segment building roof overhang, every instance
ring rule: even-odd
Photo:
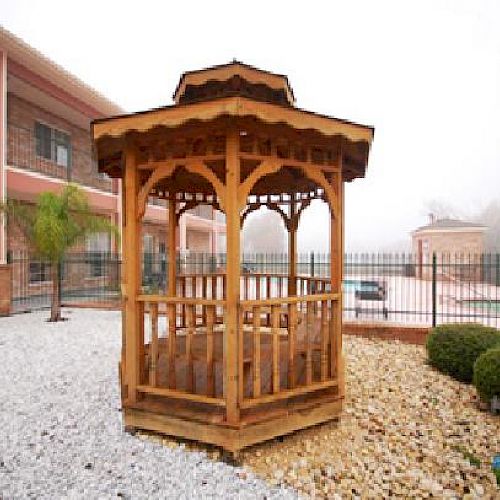
[[[88,108],[93,110],[93,116],[100,116],[115,115],[123,112],[123,109],[105,97],[76,77],[13,34],[4,28],[0,26],[0,49],[7,53],[8,60],[13,61],[13,65],[17,70],[16,75],[23,67],[25,73],[29,71],[82,102]]]

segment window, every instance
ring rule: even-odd
[[[41,123],[35,122],[36,152],[37,156],[41,157],[54,162],[59,166],[68,167],[70,166],[71,156],[71,146],[70,135]]]
[[[111,245],[110,236],[108,233],[96,233],[88,236],[86,246],[87,246],[88,262],[90,266],[89,273],[90,277],[101,277],[105,275],[106,255],[109,253]]]
[[[31,261],[29,264],[29,283],[39,283],[44,282],[51,281],[51,267],[49,263],[38,261]]]

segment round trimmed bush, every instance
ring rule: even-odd
[[[474,365],[473,383],[477,390],[482,400],[488,402],[495,396],[500,397],[500,345],[485,352],[478,357]]]
[[[496,345],[500,345],[500,332],[493,328],[471,323],[447,324],[435,327],[428,336],[426,344],[429,364],[460,381],[470,383],[473,377],[474,364],[479,355]]]

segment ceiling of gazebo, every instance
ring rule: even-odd
[[[306,176],[303,171],[297,168],[283,168],[277,172],[267,175],[259,180],[250,191],[249,196],[292,194],[304,194],[314,192],[318,190],[317,184]],[[151,195],[161,198],[167,198],[170,192],[212,195],[216,196],[214,188],[204,177],[187,171],[183,166],[178,166],[172,175],[159,181],[151,191]],[[208,162],[211,169],[221,180],[223,177],[224,163],[220,161]],[[255,168],[255,162],[244,160],[242,164],[241,173],[242,181]],[[141,185],[146,182],[149,172],[142,170],[141,175]]]

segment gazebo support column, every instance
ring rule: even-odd
[[[170,197],[168,203],[168,294],[171,298],[176,295],[176,228],[177,222],[175,193],[170,193]]]
[[[292,199],[290,206],[290,216],[287,223],[288,235],[289,270],[288,273],[288,296],[297,296],[297,238],[298,216],[296,213],[296,208],[295,195],[291,194]]]
[[[128,146],[125,152],[125,201],[124,242],[126,249],[126,256],[124,273],[125,289],[125,339],[126,343],[125,352],[128,394],[127,392],[127,400],[130,405],[137,401],[137,387],[140,383],[140,368],[141,336],[142,328],[140,324],[142,317],[140,317],[137,299],[139,289],[140,271],[140,261],[139,257],[140,245],[140,227],[137,216],[138,173],[136,167],[136,153],[134,147]]]
[[[226,144],[226,181],[224,205],[226,216],[227,246],[227,258],[226,281],[227,279],[224,348],[224,395],[226,402],[226,419],[229,424],[235,424],[239,422],[238,391],[238,308],[240,288],[240,219],[238,193],[240,181],[239,136],[238,130],[232,130],[227,133]]]
[[[342,313],[343,309],[342,298],[343,257],[343,183],[340,175],[334,175],[333,187],[337,195],[336,215],[330,206],[331,222],[330,236],[331,240],[330,244],[331,286],[332,292],[339,294],[339,298],[335,303],[333,309],[333,317],[332,325],[334,334],[332,340],[332,376],[337,376],[339,395],[341,396],[345,395],[344,366],[342,348]]]

